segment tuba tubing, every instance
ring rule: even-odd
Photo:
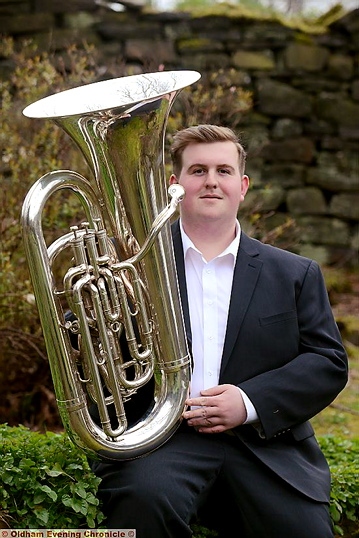
[[[167,441],[179,426],[190,382],[190,361],[182,313],[170,229],[170,220],[184,195],[183,187],[173,186],[167,191],[164,169],[164,137],[168,115],[174,100],[182,88],[197,81],[201,76],[195,71],[174,71],[131,76],[87,85],[47,97],[28,106],[22,113],[30,118],[50,118],[70,135],[85,157],[94,177],[88,179],[73,171],[63,170],[49,172],[35,182],[25,198],[21,219],[25,250],[45,341],[59,411],[65,429],[74,443],[93,459],[120,460],[137,458],[154,450]],[[42,226],[43,210],[49,199],[59,190],[69,190],[79,198],[87,219],[81,229],[75,227],[47,246]],[[145,414],[130,425],[126,415],[126,404],[149,380],[154,384],[154,396]],[[72,253],[71,265],[64,269],[60,289],[55,281],[53,268],[59,255],[67,250]],[[125,337],[129,354],[123,355],[121,341]]]

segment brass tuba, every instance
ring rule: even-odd
[[[177,185],[170,187],[168,201],[164,163],[164,138],[169,111],[179,91],[201,77],[196,71],[170,71],[136,75],[89,84],[49,96],[26,107],[23,115],[34,118],[51,118],[70,135],[82,152],[94,176],[90,180],[73,171],[61,170],[47,173],[34,184],[25,198],[21,217],[25,249],[44,336],[61,419],[70,438],[92,458],[108,460],[132,459],[153,451],[168,440],[180,423],[190,379],[190,361],[183,321],[169,222],[184,194],[183,189]],[[49,197],[61,189],[69,189],[79,198],[84,209],[86,222],[74,227],[50,245],[46,245],[41,221],[44,207]],[[145,411],[134,423],[129,423],[125,407],[148,383],[153,385],[153,395]],[[53,266],[59,255],[70,252],[71,261],[65,271],[60,286],[55,281]]]

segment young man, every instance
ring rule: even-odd
[[[248,189],[249,181],[244,171],[246,153],[231,129],[208,125],[201,125],[183,130],[175,136],[172,148],[173,172],[169,182],[182,184],[186,192],[180,211],[180,218],[173,226],[173,239],[185,321],[194,365],[190,394],[181,427],[166,444],[147,456],[131,461],[97,465],[96,472],[101,477],[100,492],[109,528],[137,528],[137,538],[185,538],[191,536],[190,524],[202,506],[210,506],[226,536],[242,538],[333,538],[329,515],[330,477],[327,463],[315,439],[309,420],[328,405],[345,386],[347,379],[347,358],[331,310],[320,269],[315,262],[249,238],[241,229],[236,215]]]

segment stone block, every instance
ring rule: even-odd
[[[257,86],[258,100],[258,108],[261,112],[274,116],[296,117],[295,118],[310,116],[312,109],[311,99],[305,93],[294,88],[291,85],[267,79],[260,79]]]
[[[152,20],[140,20],[126,12],[120,13],[110,13],[106,12],[100,19],[96,25],[96,29],[103,41],[106,42],[133,39],[152,39],[161,36],[161,25],[160,21]]]
[[[322,70],[328,61],[329,56],[329,52],[326,48],[319,46],[300,43],[292,43],[287,48],[285,52],[285,63],[289,69],[313,72],[318,72]]]
[[[329,57],[328,66],[328,74],[336,79],[343,80],[349,80],[352,78],[354,69],[354,63],[353,58],[347,55],[341,54],[334,54]]]
[[[180,54],[196,53],[200,52],[217,51],[223,51],[224,49],[223,43],[206,38],[187,38],[185,39],[181,39],[177,41],[176,46],[177,49]]]
[[[203,53],[192,53],[184,54],[180,55],[180,60],[181,68],[186,69],[193,69],[198,71],[202,73],[204,71],[210,70],[212,71],[230,67],[230,60],[228,55],[221,53],[209,52],[205,54]]]
[[[7,0],[0,0],[0,12],[1,22],[3,16],[12,16],[17,15],[21,13],[29,13],[32,7],[28,0],[13,0],[10,2]]]
[[[352,96],[355,101],[359,101],[359,79],[353,80],[351,88]]]
[[[268,128],[265,125],[257,124],[247,126],[241,138],[242,142],[243,143],[250,158],[256,157],[264,146],[269,143],[270,137]]]
[[[324,245],[347,247],[350,245],[350,236],[348,224],[340,219],[321,216],[299,216],[296,221],[300,229],[301,240],[305,243]]]
[[[313,160],[315,152],[315,147],[312,140],[308,138],[300,137],[300,138],[271,142],[270,142],[261,149],[260,156],[271,162],[276,161],[296,162],[310,164]]]
[[[16,36],[17,35],[35,33],[41,31],[45,31],[50,32],[55,26],[55,18],[53,14],[49,13],[43,13],[33,14],[18,14],[10,16],[1,16],[1,33],[3,34]]]
[[[315,187],[303,187],[305,188],[292,189],[287,192],[286,202],[288,211],[294,215],[308,215],[325,214],[328,210],[325,198],[321,190]]]
[[[273,138],[278,139],[290,138],[297,137],[301,136],[303,132],[303,127],[301,122],[297,120],[294,120],[290,118],[281,118],[275,121],[272,131]]]
[[[301,243],[298,248],[298,253],[302,256],[315,260],[319,265],[324,266],[328,264],[330,257],[330,253],[328,247],[318,245],[314,245],[309,243]]]
[[[332,152],[326,151],[319,154],[317,160],[317,166],[308,169],[307,178],[307,183],[316,185],[321,188],[334,192],[347,191],[357,191],[359,182],[359,163],[357,151],[344,151]]]
[[[64,15],[64,26],[68,28],[76,29],[77,31],[81,30],[89,29],[93,28],[98,21],[98,16],[95,16],[95,14],[82,11],[74,13],[71,12]]]
[[[353,128],[357,128],[359,121],[359,105],[350,100],[338,95],[321,95],[317,100],[315,106],[315,110],[318,117],[342,127]]]
[[[306,167],[304,165],[295,163],[274,163],[272,164],[265,164],[262,169],[263,180],[270,184],[278,184],[285,189],[299,187],[304,185],[304,180]]]
[[[271,70],[275,67],[275,63],[272,51],[260,52],[242,51],[242,50],[237,52],[233,55],[232,60],[234,66],[240,69],[257,70]]]
[[[257,50],[261,50],[270,46],[272,49],[281,49],[285,46],[289,39],[291,39],[293,34],[293,30],[287,26],[282,25],[275,20],[268,22],[261,20],[256,24],[251,24],[243,28],[243,43],[248,48],[252,48],[256,47]]]
[[[333,196],[330,203],[330,213],[337,217],[351,220],[355,220],[359,221],[359,193],[353,193],[341,193]],[[359,188],[359,178],[358,180],[358,190]]]
[[[32,0],[33,7],[35,12],[42,12],[63,13],[85,11],[94,11],[98,9],[94,0]]]
[[[130,39],[125,42],[125,55],[127,59],[140,61],[145,63],[148,62],[154,62],[158,66],[161,64],[165,64],[169,62],[173,62],[176,57],[172,42],[170,41],[166,42],[162,40],[150,39]]]
[[[246,196],[244,202],[242,202],[241,207],[244,211],[250,209],[254,212],[265,212],[272,211],[278,209],[283,202],[285,198],[285,190],[278,186],[269,186],[267,187],[258,189],[254,188],[248,191]]]

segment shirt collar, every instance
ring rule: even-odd
[[[228,254],[232,254],[235,262],[238,251],[240,241],[241,231],[240,222],[236,219],[236,234],[234,239],[222,253],[217,256],[217,258],[224,256]],[[194,250],[194,251],[199,252],[202,256],[202,254],[193,243],[189,237],[185,232],[182,225],[181,218],[180,221],[180,229],[183,247],[184,257],[185,259],[190,248]]]

